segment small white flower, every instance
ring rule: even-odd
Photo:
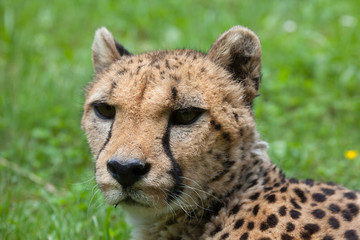
[[[288,20],[284,22],[283,26],[283,30],[286,32],[295,32],[297,28],[297,26],[296,22],[295,22],[291,20]]]
[[[353,16],[349,15],[342,15],[339,20],[339,21],[342,26],[349,27],[355,27],[357,23],[357,19]]]

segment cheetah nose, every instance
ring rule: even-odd
[[[114,158],[111,158],[107,163],[107,170],[115,180],[121,184],[124,188],[132,186],[134,183],[140,179],[149,172],[150,168],[150,164],[146,163],[144,163],[138,159],[133,159],[125,161],[120,161]]]

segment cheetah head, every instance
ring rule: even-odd
[[[113,205],[121,204],[126,211],[136,216],[149,217],[168,215],[180,212],[188,213],[200,209],[208,208],[235,188],[241,175],[240,169],[246,167],[246,158],[248,143],[255,140],[255,125],[251,108],[251,104],[258,91],[260,80],[261,50],[259,39],[253,32],[244,27],[236,26],[220,36],[206,54],[191,50],[158,51],[134,55],[114,40],[112,35],[105,27],[97,30],[92,47],[95,78],[87,87],[82,122],[82,127],[86,134],[92,152],[96,161],[96,180],[108,204]]]

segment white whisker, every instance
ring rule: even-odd
[[[94,179],[95,181],[95,176],[94,176],[89,179],[82,182],[78,182],[71,184],[74,185],[80,185],[89,183],[93,181]]]

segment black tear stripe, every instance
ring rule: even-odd
[[[114,120],[111,124],[110,129],[108,133],[108,135],[105,141],[98,154],[96,157],[96,161],[97,161],[101,153],[104,149],[110,140],[112,136],[112,130],[114,122]]]
[[[182,175],[183,177],[182,171],[179,165],[176,161],[171,151],[170,146],[170,135],[171,125],[169,122],[162,140],[162,144],[164,149],[165,154],[167,155],[171,162],[172,168],[169,172],[169,173],[173,178],[175,182],[174,187],[173,187],[168,195],[167,200],[169,202],[173,201],[176,197],[180,195],[183,190],[183,186]]]

